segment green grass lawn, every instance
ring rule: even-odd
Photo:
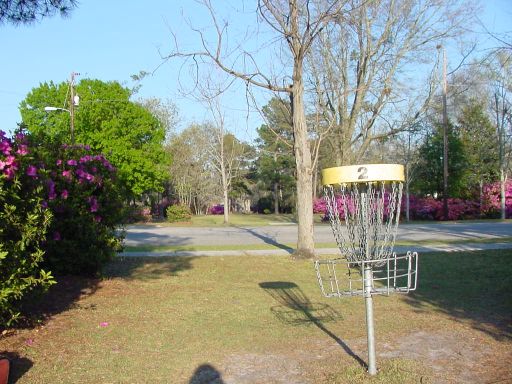
[[[480,355],[473,365],[481,370],[482,383],[505,378],[503,368],[493,366],[490,362],[507,362],[512,346],[511,312],[512,250],[420,255],[419,290],[406,296],[375,297],[375,314],[379,376],[369,379],[360,361],[366,361],[365,314],[363,298],[327,299],[320,296],[312,261],[294,261],[287,257],[122,258],[110,264],[101,280],[67,279],[55,288],[47,300],[50,319],[42,326],[16,332],[0,340],[0,351],[9,351],[18,358],[13,366],[16,383],[224,383],[223,378],[235,383],[433,383],[445,378],[448,382],[457,371],[460,357],[442,357],[446,368],[440,371],[428,361],[410,356],[405,352],[382,357],[379,353],[396,348],[405,348],[403,340],[411,334],[425,334],[427,338],[447,334],[493,353]]]

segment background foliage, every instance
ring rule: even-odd
[[[106,154],[110,162],[119,170],[119,180],[125,189],[126,198],[140,197],[144,192],[163,190],[163,183],[168,177],[166,172],[170,159],[162,147],[166,136],[165,124],[143,106],[130,100],[131,91],[116,82],[106,82],[98,80],[84,79],[77,84],[75,92],[80,98],[79,106],[75,106],[75,131],[76,143],[89,145],[93,150]],[[69,84],[64,82],[59,84],[51,82],[41,84],[30,92],[20,106],[20,110],[24,123],[29,131],[38,134],[45,132],[53,143],[70,142],[70,115],[64,111],[45,112],[45,106],[69,108]]]

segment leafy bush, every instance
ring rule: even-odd
[[[21,133],[12,140],[5,137],[5,133],[0,130],[0,326],[9,325],[19,319],[22,300],[27,295],[35,291],[44,291],[55,282],[51,274],[41,268],[44,252],[41,246],[51,219],[51,212],[43,207],[43,190],[38,173],[38,168],[31,153],[25,136]]]
[[[191,211],[189,207],[184,205],[172,205],[168,207],[166,211],[167,219],[170,222],[175,222],[188,221],[190,220],[192,216]]]
[[[274,200],[271,196],[266,196],[264,197],[259,198],[254,209],[257,213],[264,213],[266,212],[271,213],[273,209],[274,204]]]
[[[106,262],[110,261],[121,247],[122,238],[117,231],[117,227],[122,221],[122,198],[116,183],[116,170],[103,155],[92,152],[88,146],[78,145],[72,146],[64,145],[41,154],[46,163],[45,172],[49,177],[46,183],[46,200],[42,203],[52,210],[54,218],[46,239],[46,254],[45,263],[53,272],[61,274],[81,274],[92,275],[97,273]]]

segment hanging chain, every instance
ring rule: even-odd
[[[399,219],[403,184],[402,182],[373,182],[365,184],[359,183],[341,184],[338,196],[333,186],[327,186],[323,189],[330,222],[337,244],[343,255],[350,262],[355,262],[387,259],[392,255],[394,246]]]

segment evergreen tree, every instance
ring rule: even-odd
[[[435,124],[432,130],[427,135],[424,142],[419,149],[419,156],[420,160],[415,168],[416,178],[411,187],[415,193],[437,197],[442,196],[443,188],[443,129],[441,124]],[[448,135],[448,197],[460,197],[465,195],[465,189],[464,176],[467,170],[467,163],[463,146],[459,133],[451,124],[449,124]]]
[[[463,107],[458,120],[458,129],[465,154],[466,166],[466,170],[464,180],[467,190],[468,198],[471,194],[476,195],[480,195],[483,184],[497,180],[499,168],[499,159],[498,140],[495,128],[484,110],[484,106],[475,100]]]
[[[58,13],[63,17],[67,17],[73,8],[77,6],[78,2],[75,0],[2,0],[0,3],[0,24],[7,22],[15,25],[22,24],[28,24],[36,22],[45,17],[53,16],[54,14]]]
[[[278,98],[274,98],[263,108],[263,112],[266,122],[257,130],[259,137],[256,141],[259,154],[256,163],[256,175],[260,185],[263,189],[271,192],[272,196],[273,210],[276,214],[283,210],[290,210],[293,206],[293,197],[295,186],[294,172],[295,162],[293,155],[293,132],[291,123],[290,104]]]

